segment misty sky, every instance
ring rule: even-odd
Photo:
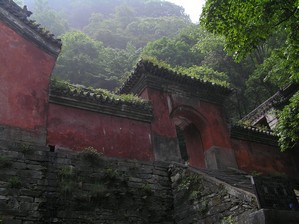
[[[166,0],[168,1],[184,7],[185,9],[186,14],[188,14],[193,22],[195,22],[195,23],[199,21],[199,17],[202,10],[202,6],[204,5],[205,1],[206,0]]]

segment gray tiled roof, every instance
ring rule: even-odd
[[[246,121],[253,122],[257,119],[258,119],[266,113],[271,109],[286,104],[287,102],[290,98],[299,88],[298,84],[291,84],[286,87],[280,90],[271,97],[264,102],[244,117],[243,117],[241,121]]]
[[[140,60],[136,67],[134,71],[120,89],[119,92],[124,93],[129,93],[139,80],[143,74],[149,74],[161,78],[161,81],[166,80],[171,81],[177,83],[181,85],[186,85],[190,87],[202,88],[210,90],[211,92],[215,91],[221,94],[225,95],[229,95],[232,91],[230,88],[217,84],[204,80],[185,75],[175,72],[163,67],[160,67],[147,60]]]
[[[121,96],[112,94],[112,93],[108,95],[88,88],[82,87],[76,88],[74,85],[71,89],[71,85],[60,87],[56,87],[52,85],[50,91],[50,96],[49,100],[52,103],[73,107],[85,110],[88,110],[100,113],[108,114],[116,116],[131,118],[132,119],[150,122],[153,116],[152,113],[152,107],[149,101],[134,101],[124,100]]]

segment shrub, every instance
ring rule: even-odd
[[[9,182],[9,187],[12,188],[18,189],[22,187],[22,185],[21,180],[17,177],[13,177],[11,178],[10,178],[8,182]]]
[[[0,168],[7,168],[11,166],[12,164],[13,163],[9,160],[10,159],[4,156],[0,156]]]

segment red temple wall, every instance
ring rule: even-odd
[[[154,133],[161,136],[171,138],[176,138],[176,133],[175,126],[171,119],[169,115],[170,113],[167,101],[168,94],[164,93],[161,91],[154,90],[148,88],[141,96],[148,100],[152,103],[153,107],[153,112],[154,118],[152,122],[152,129],[153,133]],[[144,97],[145,95],[146,93],[146,97]]]
[[[93,147],[107,156],[149,161],[154,159],[152,149],[150,124],[126,118],[123,118],[111,115],[107,115],[79,109],[53,104],[49,104],[48,127],[48,136],[47,141],[49,145],[55,145],[70,148],[76,150],[82,150],[89,146]]]
[[[189,158],[188,162],[192,166],[200,168],[205,167],[205,153],[216,146],[220,150],[230,151],[232,156],[231,143],[228,127],[223,118],[224,117],[221,106],[213,103],[202,101],[196,98],[180,96],[165,92],[149,88],[147,88],[139,95],[142,97],[152,102],[154,117],[152,124],[152,131],[154,135],[158,135],[165,138],[176,139],[176,126],[180,126],[179,123],[187,120],[196,127],[195,130],[189,130],[187,126],[184,131],[184,135],[187,151]]]
[[[207,102],[193,98],[172,97],[173,115],[175,117],[181,117],[186,118],[195,125],[196,129],[191,132],[189,130],[185,130],[185,139],[187,148],[187,152],[189,156],[189,164],[194,167],[203,168],[210,164],[210,156],[205,155],[213,152],[214,148],[216,147],[224,153],[227,154],[233,155],[233,152],[227,152],[231,150],[231,143],[228,129],[224,119],[223,120],[224,115],[220,105],[215,104]],[[195,131],[197,133],[197,137],[193,136]],[[232,162],[235,159],[231,158]],[[207,162],[208,164],[204,164]]]
[[[47,144],[80,150],[90,146],[94,147],[108,156],[142,160],[154,160],[153,143],[153,135],[176,140],[175,117],[184,117],[197,127],[195,131],[185,129],[187,149],[190,159],[190,165],[197,167],[203,167],[205,153],[215,146],[223,150],[233,150],[239,168],[249,172],[255,171],[265,173],[285,173],[289,175],[295,175],[299,166],[295,162],[299,160],[299,156],[291,152],[281,153],[278,148],[273,147],[258,143],[234,139],[230,139],[228,128],[225,121],[221,106],[190,97],[183,97],[166,92],[147,88],[140,95],[152,102],[154,117],[152,123],[148,123],[110,115],[106,115],[89,111],[48,103],[49,77],[55,64],[56,58],[46,53],[36,45],[24,38],[4,23],[0,22],[0,81],[1,85],[0,96],[0,124],[28,130],[36,130],[47,129]],[[201,137],[202,141],[195,141],[196,137],[191,135],[195,133]]]
[[[224,116],[222,112],[221,107],[214,104],[198,100],[199,99],[172,97],[166,93],[150,89],[146,89],[140,96],[151,101],[153,105],[154,119],[152,125],[153,132],[157,133],[157,134],[169,137],[176,137],[175,125],[170,115],[176,108],[183,107],[187,106],[193,109],[199,116],[195,114],[188,111],[183,111],[178,113],[178,116],[182,116],[188,119],[194,123],[200,132],[202,136],[204,147],[206,149],[216,145],[220,147],[227,148],[231,148],[231,145],[228,128],[223,118]],[[167,100],[171,98],[171,107],[169,104],[169,100]]]
[[[4,24],[5,23],[0,22],[0,78],[1,87],[0,96],[0,123],[6,125],[26,129],[36,129],[45,128],[46,123],[48,99],[49,77],[55,64],[56,58],[49,55],[32,43],[24,38]]]
[[[232,139],[233,147],[235,155],[239,169],[249,172],[249,173],[254,172],[260,172],[264,174],[268,174],[270,173],[279,175],[286,174],[292,176],[296,176],[297,171],[296,168],[296,158],[299,159],[298,157],[294,156],[292,151],[288,152],[281,152],[278,147],[271,146],[259,143],[235,139]]]
[[[204,149],[206,150],[212,147],[212,146],[216,146],[228,149],[231,148],[231,145],[228,128],[223,118],[224,117],[222,113],[221,106],[203,101],[198,100],[191,103],[187,103],[188,99],[184,98],[185,99],[179,99],[173,98],[173,107],[176,108],[185,107],[183,106],[187,105],[192,108],[196,111],[198,115],[194,114],[191,114],[187,111],[183,111],[177,114],[179,115],[188,118],[195,124],[200,133],[203,140]]]

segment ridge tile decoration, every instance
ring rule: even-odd
[[[28,19],[33,12],[28,11],[26,5],[22,8],[15,3],[11,0],[0,0],[0,19],[2,20],[24,37],[36,43],[40,47],[45,50],[49,53],[55,56],[58,56],[62,44],[60,39],[55,39],[54,35],[44,28],[40,27],[40,24],[36,23],[36,21]]]

